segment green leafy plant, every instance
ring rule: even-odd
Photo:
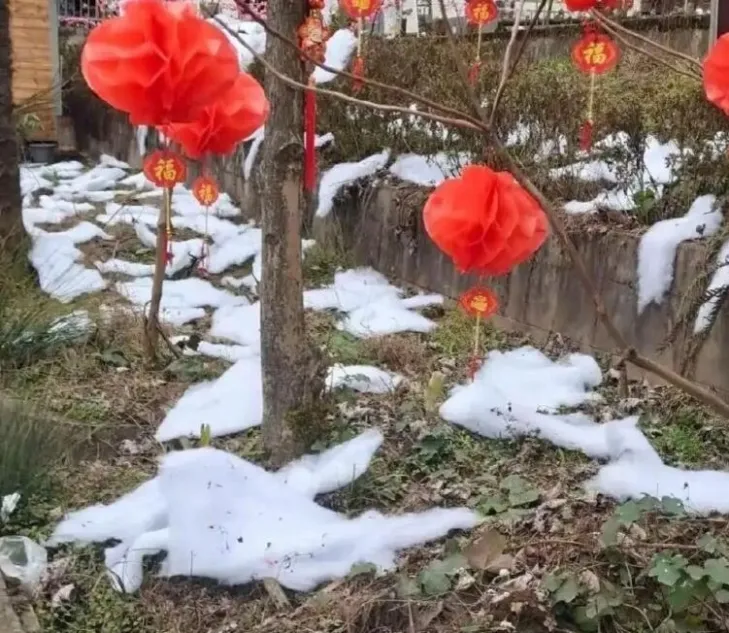
[[[540,493],[521,477],[516,475],[510,475],[502,480],[499,484],[498,490],[493,494],[486,497],[478,503],[478,508],[481,513],[487,516],[491,515],[507,523],[520,519],[529,511],[529,507],[539,501]]]

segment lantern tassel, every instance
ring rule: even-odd
[[[472,85],[477,85],[479,77],[481,68],[480,53],[481,44],[482,40],[482,26],[478,25],[478,32],[476,58],[474,62],[469,68],[468,77],[469,83]]]
[[[596,73],[594,69],[590,73],[590,85],[588,99],[587,118],[580,128],[579,135],[579,143],[581,151],[588,151],[592,148],[593,142],[594,116],[594,98],[596,86]]]
[[[481,366],[480,351],[480,334],[481,314],[477,312],[474,333],[474,343],[473,354],[468,369],[468,375],[471,380],[474,380],[475,374]]]
[[[317,172],[316,147],[315,143],[317,110],[316,93],[313,89],[313,79],[310,79],[309,88],[305,91],[304,114],[304,143],[305,147],[304,166],[304,191],[311,192],[316,188]]]
[[[166,264],[170,264],[173,260],[172,243],[172,225],[171,221],[172,209],[172,188],[168,187],[164,189],[163,202],[165,218],[165,243],[166,247],[165,252],[165,260]]]
[[[363,21],[360,16],[357,23],[358,27],[357,48],[357,53],[352,70],[352,74],[355,78],[353,81],[353,92],[356,93],[360,92],[363,87],[363,83],[361,79],[364,75],[364,60],[362,54]]]

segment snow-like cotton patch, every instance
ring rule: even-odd
[[[448,178],[458,176],[463,168],[471,163],[472,157],[467,152],[456,155],[441,152],[434,155],[428,156],[413,154],[406,154],[398,156],[394,163],[389,168],[390,173],[401,180],[408,181],[423,186],[436,186]]]
[[[326,42],[326,51],[324,64],[339,71],[346,69],[350,59],[357,45],[357,39],[352,30],[346,28],[337,30]],[[315,83],[320,84],[328,83],[336,78],[336,74],[317,66],[313,73],[313,79]]]
[[[592,357],[574,353],[555,363],[535,348],[523,347],[509,352],[491,352],[471,384],[454,388],[448,400],[441,406],[440,415],[446,421],[457,424],[486,437],[496,438],[535,435],[564,448],[580,450],[590,456],[604,458],[613,456],[615,448],[615,437],[625,434],[641,435],[636,429],[637,417],[598,425],[583,414],[556,415],[559,407],[572,407],[600,398],[592,389],[600,383],[602,378],[599,367]]]
[[[368,157],[356,163],[342,163],[333,166],[323,174],[319,187],[319,200],[316,217],[326,217],[332,210],[335,197],[342,187],[355,182],[360,179],[371,176],[384,167],[389,159],[390,153],[388,149],[382,152]]]
[[[432,331],[436,326],[433,321],[407,308],[403,300],[386,297],[376,302],[359,308],[350,312],[342,321],[337,324],[338,328],[360,338],[384,336],[407,331],[425,333]],[[440,298],[434,302],[440,303]]]
[[[72,240],[67,237],[46,233],[35,238],[29,256],[30,261],[38,274],[39,283],[42,290],[63,303],[68,303],[80,296],[102,290],[107,286],[106,282],[97,270],[89,269],[78,263],[84,255],[75,246]]]
[[[113,258],[104,262],[98,261],[94,262],[94,266],[103,274],[121,274],[133,277],[141,277],[152,276],[154,272],[154,265],[129,261],[117,258]]]
[[[171,260],[166,264],[165,271],[166,276],[170,277],[184,270],[188,269],[196,262],[202,259],[205,247],[205,243],[201,238],[196,238],[180,242],[176,241],[168,242],[167,247],[172,255]],[[141,222],[134,225],[135,232],[143,246],[154,249],[156,246],[157,235]]]
[[[177,308],[182,309],[189,308],[214,307],[238,305],[247,303],[246,298],[236,296],[215,287],[206,280],[194,278],[176,280],[166,280],[163,285],[161,304],[162,308]],[[114,284],[115,291],[132,303],[141,306],[151,302],[152,280],[148,278],[140,278],[125,282],[118,282]]]
[[[639,245],[637,270],[638,274],[638,298],[637,309],[639,314],[652,302],[659,305],[670,288],[674,275],[674,262],[679,244],[685,241],[713,235],[720,227],[723,217],[721,210],[716,208],[716,197],[712,195],[705,195],[696,199],[684,217],[660,221],[651,226],[642,237]]]
[[[260,424],[263,410],[261,368],[259,356],[252,356],[238,361],[218,378],[214,380],[195,384],[188,389],[167,415],[157,431],[156,437],[159,442],[167,441],[180,437],[199,437],[203,423],[209,425],[213,437],[237,433]]]
[[[602,467],[594,478],[586,483],[586,490],[607,495],[617,500],[638,499],[648,496],[660,499],[667,497],[680,500],[688,513],[706,515],[714,512],[729,513],[729,499],[725,492],[729,483],[729,472],[705,470],[690,471],[664,465],[656,455],[652,456],[644,452],[628,452],[621,458]]]
[[[165,550],[161,576],[199,576],[212,578],[226,584],[235,585],[273,576],[286,588],[307,592],[324,582],[346,576],[355,563],[372,563],[382,572],[396,569],[396,551],[439,538],[454,529],[470,529],[478,524],[478,516],[467,508],[436,509],[420,513],[386,517],[373,510],[351,519],[316,504],[312,497],[338,484],[347,486],[367,465],[377,438],[370,435],[352,440],[354,447],[336,447],[326,454],[292,465],[281,473],[271,473],[230,453],[208,448],[170,453],[162,458],[158,476],[110,506],[97,506],[70,515],[58,526],[50,542],[85,542],[121,538],[122,543],[106,551],[106,562],[116,586],[128,592],[137,590],[142,583],[143,557]]]
[[[242,345],[248,346],[257,350],[260,349],[260,303],[257,302],[248,306],[227,306],[219,309],[214,312],[209,335],[214,338],[220,338],[230,340]]]
[[[228,237],[222,241],[216,242],[211,247],[207,258],[206,267],[209,272],[215,274],[221,273],[230,267],[236,265],[244,264],[262,250],[262,232],[260,228],[249,227],[242,232]]]
[[[698,334],[705,331],[711,324],[713,313],[727,287],[729,287],[729,239],[722,246],[717,255],[716,260],[716,269],[707,288],[707,293],[715,293],[711,297],[706,299],[703,304],[699,307],[694,326],[694,334]]]
[[[380,394],[392,392],[403,382],[404,378],[400,375],[389,372],[372,366],[360,365],[351,365],[347,366],[339,364],[329,368],[326,383],[329,389],[345,387],[358,392]]]

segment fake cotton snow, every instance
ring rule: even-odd
[[[333,389],[344,387],[360,392],[380,394],[394,391],[403,381],[403,377],[372,366],[358,365],[347,366],[339,364],[329,368],[326,383],[328,388]]]
[[[638,297],[637,308],[639,315],[651,302],[659,305],[670,288],[674,274],[674,262],[678,247],[682,242],[703,237],[711,237],[719,228],[723,218],[721,210],[716,208],[716,197],[712,195],[705,195],[696,199],[686,214],[681,218],[660,221],[651,226],[641,238],[638,251]]]
[[[315,216],[320,217],[326,217],[332,210],[335,196],[345,186],[353,183],[360,179],[373,175],[385,166],[390,156],[389,149],[382,152],[368,157],[356,163],[342,163],[333,166],[323,174],[319,186],[319,201]]]
[[[161,576],[203,576],[233,585],[272,576],[289,589],[307,591],[326,581],[346,576],[355,563],[373,563],[381,572],[396,568],[396,551],[445,536],[451,530],[472,528],[479,522],[476,513],[464,508],[431,510],[421,513],[387,517],[373,510],[351,519],[316,504],[312,496],[350,482],[364,470],[381,440],[369,432],[320,456],[292,464],[281,473],[271,473],[228,452],[207,448],[171,453],[162,458],[158,476],[110,506],[96,506],[70,515],[57,528],[48,543],[101,541],[117,537],[123,541],[106,552],[107,565],[118,588],[134,592],[142,583],[142,557],[165,550]]]

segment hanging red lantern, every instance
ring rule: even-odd
[[[466,4],[466,17],[469,24],[477,26],[478,31],[476,57],[474,62],[469,69],[468,78],[470,83],[474,85],[478,82],[481,66],[482,27],[498,18],[498,8],[493,0],[469,0]]]
[[[583,37],[572,47],[572,59],[577,68],[582,72],[590,75],[590,84],[588,96],[588,103],[586,117],[579,130],[579,147],[584,151],[589,150],[592,146],[594,122],[594,105],[597,76],[607,72],[615,67],[619,59],[619,49],[615,42],[607,35],[597,32],[597,27],[593,24],[588,24],[585,28]]]
[[[204,207],[208,207],[214,204],[217,200],[219,196],[219,191],[217,183],[212,177],[206,176],[201,176],[196,179],[192,186],[192,192],[197,201]]]
[[[722,110],[725,114],[729,115],[729,34],[725,34],[717,39],[703,63],[703,80],[706,97],[711,103]]]
[[[381,8],[382,4],[382,0],[339,0],[341,8],[348,17],[356,22],[357,38],[357,49],[355,58],[352,68],[352,74],[355,78],[353,82],[353,92],[358,93],[364,85],[360,78],[364,77],[365,67],[363,53],[363,32],[364,28],[363,21],[377,13]]]
[[[143,164],[143,171],[147,179],[157,186],[164,188],[173,188],[176,184],[184,182],[186,178],[186,166],[183,160],[176,154],[172,152],[164,150],[157,150],[146,157]]]
[[[204,109],[196,120],[188,123],[173,123],[162,128],[164,135],[174,142],[179,143],[187,156],[197,160],[207,154],[226,155],[231,153],[240,142],[247,138],[265,123],[270,111],[270,105],[262,87],[257,80],[247,73],[241,72],[230,89],[218,100]]]
[[[129,114],[131,122],[136,125],[163,125],[168,123],[194,120],[206,106],[217,99],[231,87],[239,73],[237,53],[221,30],[199,17],[189,2],[166,2],[162,0],[135,0],[126,4],[123,15],[105,20],[90,32],[82,51],[81,70],[91,90],[111,106]]]
[[[498,17],[498,10],[497,6],[493,0],[469,0],[466,4],[465,13],[468,23],[480,27],[492,22]]]
[[[444,181],[430,195],[423,211],[425,228],[430,237],[441,250],[451,258],[460,272],[495,276],[505,274],[534,254],[546,239],[548,231],[546,215],[534,198],[506,172],[495,172],[482,164],[465,167],[461,176]]]
[[[365,19],[370,17],[380,10],[383,0],[339,0],[339,3],[342,10],[350,19],[355,20]]]
[[[565,5],[568,11],[575,12],[585,12],[591,10],[597,6],[597,0],[565,0]]]
[[[576,66],[581,72],[601,75],[613,69],[619,60],[619,48],[608,35],[596,32],[592,26],[592,29],[586,29],[586,34],[572,47],[572,59]]]

